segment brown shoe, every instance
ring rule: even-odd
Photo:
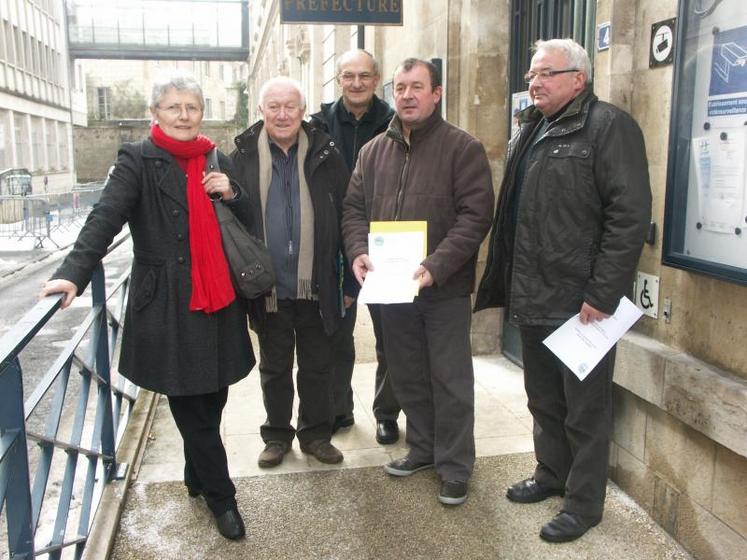
[[[258,458],[258,466],[261,468],[271,468],[277,466],[282,463],[285,454],[287,454],[290,449],[290,443],[282,441],[271,441],[266,444],[264,449],[260,454]]]
[[[331,464],[336,464],[343,461],[343,454],[327,440],[316,440],[305,444],[301,442],[300,446],[302,453],[310,454],[322,463]]]

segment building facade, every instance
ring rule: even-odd
[[[33,174],[34,193],[66,191],[75,183],[75,172],[73,164],[72,129],[74,125],[85,124],[86,111],[83,79],[79,63],[72,66],[68,59],[64,21],[63,2],[59,0],[0,0],[0,170],[10,168],[25,168]]]
[[[594,61],[594,88],[598,96],[630,112],[641,126],[646,140],[654,205],[652,234],[643,251],[638,269],[656,292],[658,303],[618,345],[615,379],[615,430],[609,469],[613,479],[696,557],[727,559],[743,556],[747,546],[747,469],[747,323],[747,265],[734,275],[732,266],[710,268],[672,264],[669,234],[682,204],[671,198],[673,169],[683,167],[672,158],[682,139],[670,136],[675,92],[698,94],[698,83],[687,82],[691,58],[654,61],[678,37],[676,25],[689,25],[676,47],[691,39],[695,19],[709,35],[726,37],[719,53],[726,62],[718,66],[714,49],[714,72],[723,67],[731,70],[731,95],[715,95],[709,103],[733,103],[732,113],[741,111],[739,92],[747,91],[747,78],[737,74],[747,56],[747,18],[741,0],[551,0],[541,3],[518,0],[411,0],[403,3],[403,26],[365,28],[365,48],[375,55],[383,67],[379,95],[389,98],[389,84],[396,65],[407,56],[441,60],[445,93],[442,112],[447,119],[478,137],[484,144],[494,171],[496,189],[500,184],[513,107],[521,103],[531,43],[538,38],[572,37],[586,46]],[[275,75],[288,75],[302,81],[312,113],[321,102],[335,99],[334,66],[337,55],[358,44],[355,26],[280,24],[278,0],[259,0],[251,5],[252,30],[248,85],[250,120],[256,118],[257,92],[263,81]],[[473,343],[477,352],[510,351],[515,344],[500,311],[488,310],[474,316]],[[739,226],[731,237],[716,237],[713,246],[729,242],[729,253],[747,255]],[[744,159],[744,133],[735,127],[728,132],[736,147],[736,169]],[[730,191],[745,210],[744,162]],[[668,22],[674,32],[667,37],[660,22]],[[707,130],[718,120],[712,116],[699,130]],[[708,229],[698,220],[697,234]],[[721,26],[712,25],[710,18],[719,18]],[[630,295],[642,295],[640,284]]]

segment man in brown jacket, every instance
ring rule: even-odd
[[[442,92],[437,69],[427,61],[408,58],[397,67],[393,82],[396,114],[388,129],[361,149],[344,204],[343,233],[347,255],[358,281],[363,284],[367,271],[374,268],[368,257],[369,221],[428,221],[427,256],[412,276],[419,280],[420,292],[412,303],[381,305],[384,342],[394,392],[407,417],[408,455],[385,466],[385,471],[392,476],[406,476],[434,466],[442,482],[439,499],[444,504],[458,505],[467,499],[467,482],[474,466],[474,383],[470,339],[470,295],[474,289],[477,251],[490,226],[494,201],[490,167],[483,146],[472,136],[443,120],[437,109]]]

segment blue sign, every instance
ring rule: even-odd
[[[731,94],[740,94],[747,95],[747,26],[714,33],[714,44],[712,55],[709,96]]]
[[[611,22],[605,22],[598,25],[597,46],[597,50],[600,51],[609,49],[611,41]]]
[[[358,25],[402,25],[402,6],[403,0],[280,0],[281,14],[281,23],[351,24]]]

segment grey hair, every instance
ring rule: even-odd
[[[380,76],[380,69],[378,61],[374,57],[371,53],[363,49],[351,49],[343,53],[337,58],[336,65],[336,75],[339,75],[342,71],[342,65],[345,59],[357,54],[363,54],[369,57],[372,63],[373,72],[376,76]]]
[[[591,63],[587,52],[580,44],[570,39],[551,39],[546,41],[538,40],[534,45],[534,52],[541,50],[547,51],[560,52],[564,54],[570,66],[577,69],[585,75],[586,83],[591,82],[592,70]]]
[[[191,74],[178,70],[157,78],[153,85],[150,104],[150,109],[155,109],[166,92],[172,88],[180,92],[185,91],[194,94],[198,99],[201,109],[204,109],[205,104],[204,97],[201,86]]]
[[[264,107],[265,98],[269,90],[274,87],[281,86],[286,86],[290,87],[296,91],[300,97],[301,109],[306,110],[306,98],[301,83],[294,79],[284,76],[279,76],[270,79],[263,83],[259,91],[258,100],[260,107]]]

